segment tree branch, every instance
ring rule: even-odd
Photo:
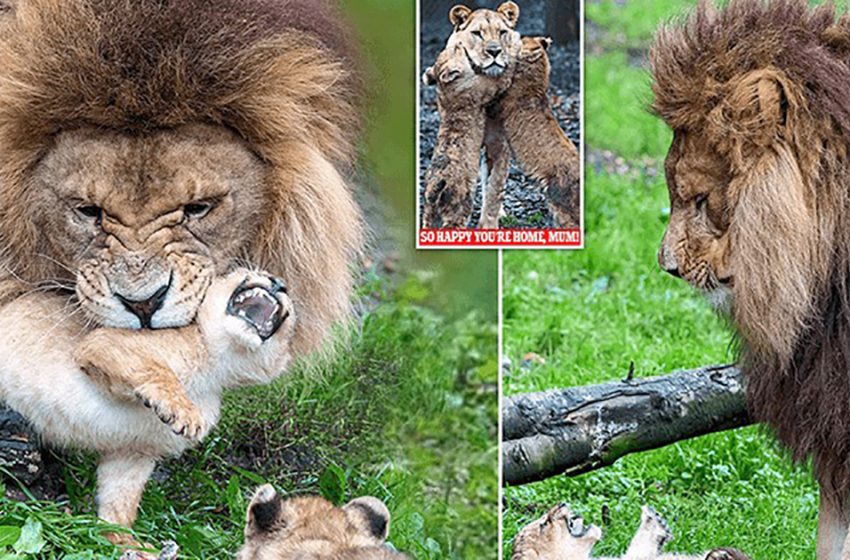
[[[632,380],[519,395],[506,398],[502,407],[503,429],[503,471],[505,485],[516,485],[540,480],[563,473],[572,476],[610,465],[624,455],[657,448],[689,438],[748,425],[751,421],[747,413],[743,377],[735,366],[708,366],[699,369],[676,372],[662,377]]]

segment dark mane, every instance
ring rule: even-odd
[[[733,78],[747,72],[772,66],[781,70],[795,83],[804,86],[811,110],[830,115],[850,139],[850,17],[845,15],[837,19],[834,6],[826,4],[811,10],[805,0],[731,0],[727,7],[717,10],[707,0],[703,0],[685,22],[670,24],[659,30],[650,54],[654,84],[654,111],[673,128],[696,126],[698,117],[713,109],[724,92],[723,87]]]
[[[730,160],[740,186],[754,170],[789,153],[794,162],[785,176],[773,174],[782,202],[749,190],[745,203],[762,215],[780,216],[782,212],[765,210],[793,200],[807,223],[781,223],[765,220],[757,229],[734,221],[743,214],[734,213],[732,247],[747,274],[735,278],[732,316],[742,341],[741,364],[747,376],[749,404],[754,417],[768,424],[799,461],[813,457],[820,484],[844,501],[850,492],[850,160],[850,16],[837,17],[833,5],[810,8],[805,0],[733,0],[720,10],[703,1],[687,21],[662,28],[651,51],[655,111],[671,128],[699,135]],[[768,76],[785,91],[784,106],[778,128],[746,103],[758,106],[759,100],[732,98],[734,89],[750,72]],[[742,303],[740,295],[758,294]],[[792,319],[779,326],[777,317]],[[728,146],[745,146],[735,153]]]

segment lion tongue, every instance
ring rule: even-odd
[[[280,305],[268,291],[261,287],[254,287],[236,294],[231,302],[231,310],[233,314],[245,320],[254,326],[262,338],[268,338],[275,332],[280,324]]]

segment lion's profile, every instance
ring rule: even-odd
[[[237,560],[295,560],[305,558],[317,560],[405,560],[405,556],[384,545],[389,532],[390,514],[383,502],[373,497],[356,498],[339,508],[319,496],[305,496],[282,499],[270,485],[264,485],[257,490],[248,508],[244,545],[237,555]]]
[[[104,0],[69,2],[22,0],[8,4],[0,46],[0,253],[4,258],[3,275],[18,280],[18,290],[6,283],[3,292],[12,294],[43,282],[75,287],[82,307],[95,324],[132,328],[182,326],[191,321],[210,278],[243,261],[288,279],[298,306],[312,311],[300,324],[295,343],[301,353],[317,347],[331,323],[345,314],[352,282],[350,264],[361,243],[359,213],[345,178],[353,161],[358,124],[358,82],[348,34],[330,3],[319,0],[180,2]]]
[[[664,545],[673,538],[666,521],[653,508],[646,506],[641,507],[640,523],[624,555],[618,558],[591,556],[592,550],[602,537],[602,531],[597,525],[586,525],[583,519],[572,512],[568,506],[562,504],[552,508],[544,515],[528,524],[520,531],[515,539],[511,560],[590,560],[594,558],[598,560],[750,560],[748,556],[735,549],[729,548],[717,548],[705,553],[692,555],[663,552]]]
[[[661,29],[651,53],[655,110],[675,132],[665,166],[671,203],[670,222],[658,255],[661,266],[705,292],[730,313],[742,342],[742,365],[748,378],[749,403],[756,418],[768,423],[799,460],[813,455],[822,493],[818,558],[838,558],[846,531],[850,492],[850,334],[850,211],[850,161],[850,17],[837,18],[831,5],[809,8],[804,0],[736,0],[719,11],[704,3],[685,23]]]
[[[589,560],[592,549],[602,536],[601,529],[595,525],[585,525],[583,519],[574,513],[564,503],[553,507],[542,516],[525,526],[515,537],[511,560]]]

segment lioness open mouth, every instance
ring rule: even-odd
[[[270,288],[262,285],[246,282],[239,286],[232,295],[228,304],[227,313],[240,318],[253,327],[264,341],[273,336],[289,315],[288,311],[284,313],[283,308],[276,297],[273,290],[277,289],[275,284]]]

